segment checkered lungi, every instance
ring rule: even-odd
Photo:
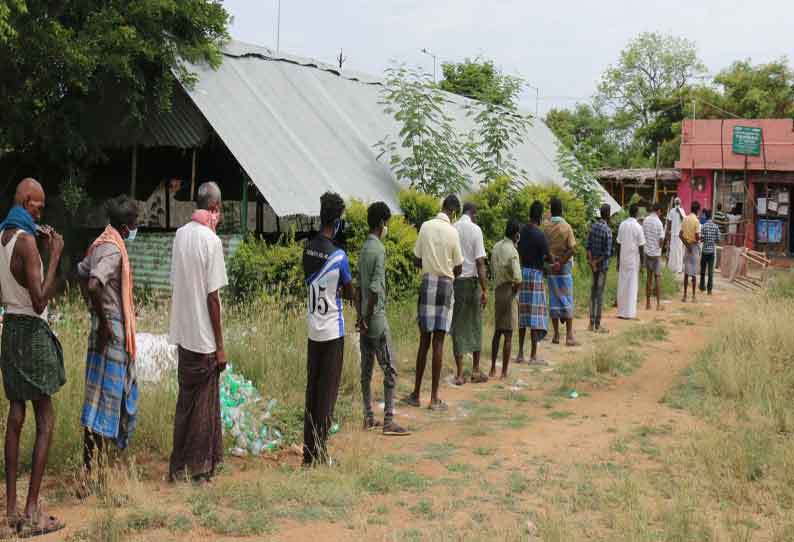
[[[518,298],[519,328],[528,328],[534,331],[539,331],[545,333],[548,328],[547,309],[545,286],[543,276],[543,271],[531,268],[522,268],[522,282],[519,291]]]
[[[559,274],[550,274],[548,278],[549,294],[549,316],[551,319],[564,320],[571,320],[574,316],[574,303],[573,288],[572,263],[568,262],[561,270]]]
[[[424,333],[438,331],[449,332],[451,325],[454,297],[454,287],[452,278],[438,276],[426,273],[422,278],[419,292],[417,316],[417,320],[420,330]]]
[[[695,243],[688,248],[685,248],[684,263],[684,274],[687,276],[697,276],[699,272],[700,268],[701,248],[699,244]]]
[[[137,406],[139,394],[134,364],[130,362],[126,349],[124,323],[118,317],[108,316],[112,331],[112,336],[109,343],[103,352],[98,351],[98,335],[99,319],[93,315],[86,362],[85,395],[81,418],[81,425],[93,433],[112,440],[121,449],[126,448],[130,437],[134,431],[137,419]]]

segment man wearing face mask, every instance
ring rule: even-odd
[[[375,420],[371,397],[371,384],[374,362],[376,358],[384,374],[384,421],[382,425],[382,433],[387,436],[403,436],[411,434],[394,422],[394,395],[397,374],[388,324],[386,317],[385,250],[382,240],[387,234],[391,211],[385,202],[376,202],[368,207],[368,224],[371,232],[361,248],[358,267],[358,286],[356,300],[360,338],[362,399],[364,410],[364,429],[369,430],[381,427],[380,421]]]
[[[85,485],[83,489],[87,492],[90,472],[99,454],[105,450],[107,441],[112,441],[121,449],[125,449],[136,424],[138,391],[134,365],[136,354],[135,331],[135,314],[132,272],[125,242],[132,242],[137,234],[138,206],[135,200],[123,195],[109,201],[107,207],[109,223],[105,230],[91,245],[86,256],[78,265],[81,288],[91,311],[91,327],[86,362],[85,398],[80,422],[84,429],[84,451]]]
[[[64,527],[64,523],[44,513],[39,506],[39,495],[54,428],[54,412],[51,398],[66,382],[62,348],[47,322],[47,304],[56,295],[56,275],[63,249],[63,238],[51,228],[38,226],[45,203],[45,194],[40,184],[33,179],[25,179],[17,187],[14,206],[0,227],[0,287],[5,312],[0,359],[4,389],[10,404],[6,429],[5,454],[7,524],[21,536],[30,536],[56,531]],[[24,513],[17,509],[17,484],[19,441],[25,418],[27,401],[32,401],[36,422],[36,433],[29,488]],[[45,273],[36,239],[37,231],[49,253],[48,265]]]
[[[174,423],[173,451],[170,460],[170,480],[188,479],[201,483],[208,482],[214,475],[218,466],[223,460],[223,448],[219,391],[219,377],[227,363],[222,332],[220,290],[228,284],[222,241],[216,234],[216,228],[221,219],[222,199],[218,185],[210,182],[200,185],[197,195],[197,210],[193,213],[191,221],[177,231],[173,245],[171,274],[172,300],[170,327],[170,343],[178,346],[178,374],[179,390]]]
[[[339,233],[345,208],[344,200],[336,193],[327,192],[320,198],[320,211],[321,229],[318,235],[306,243],[303,255],[303,267],[307,294],[307,323],[308,333],[307,356],[307,384],[305,398],[303,466],[311,466],[320,463],[331,463],[327,453],[326,442],[337,399],[343,364],[345,325],[342,303],[343,298],[352,301],[354,296],[351,272],[347,254],[332,241]]]

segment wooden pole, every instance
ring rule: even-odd
[[[244,172],[243,177],[242,196],[241,221],[240,228],[243,235],[247,234],[248,218],[248,176]]]
[[[658,182],[660,161],[659,152],[659,144],[657,144],[656,155],[656,169],[655,174],[653,194],[653,198],[652,202],[653,204],[657,203],[658,199]]]
[[[136,195],[138,156],[138,150],[137,145],[134,145],[132,150],[131,163],[131,178],[130,197],[134,199]]]
[[[196,189],[196,185],[197,163],[197,150],[194,148],[192,151],[192,159],[191,182],[190,199],[195,201]]]

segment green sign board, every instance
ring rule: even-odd
[[[753,127],[735,126],[733,132],[733,144],[732,148],[734,154],[756,156],[761,155],[762,132],[761,128]]]

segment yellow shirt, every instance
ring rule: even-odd
[[[436,217],[423,223],[420,229],[414,250],[415,256],[422,260],[422,273],[445,277],[454,278],[454,268],[464,263],[458,231],[452,226],[449,217],[444,213],[439,213]]]
[[[697,236],[700,232],[700,223],[697,217],[694,213],[690,213],[683,221],[681,228],[681,233],[685,241],[690,244],[697,242]]]

